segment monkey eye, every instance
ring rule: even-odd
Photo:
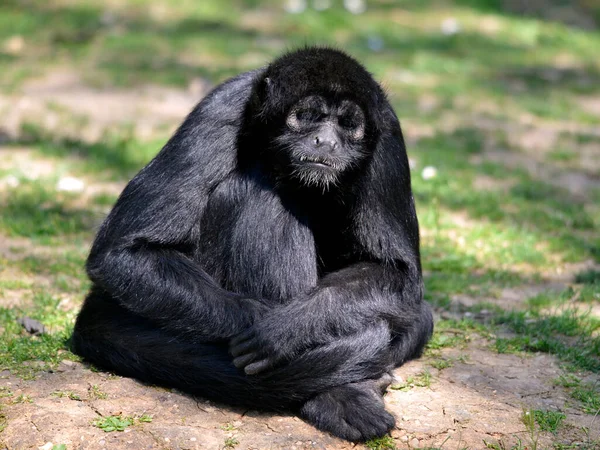
[[[298,121],[305,122],[317,122],[321,120],[326,116],[322,111],[312,108],[307,109],[301,109],[296,112],[296,117]]]
[[[341,116],[340,116],[338,120],[338,124],[342,127],[349,130],[353,130],[359,127],[360,124],[358,119],[355,115],[345,114]]]

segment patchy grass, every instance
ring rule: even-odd
[[[12,190],[9,196],[0,203],[3,213],[0,217],[0,231],[9,236],[29,237],[34,239],[43,241],[50,237],[81,236],[90,232],[93,227],[95,220],[90,211],[68,207],[69,195],[59,194],[45,184],[37,182],[21,183],[18,189]]]
[[[221,426],[221,429],[224,431],[232,431],[236,430],[236,427],[231,423],[226,423],[225,425]]]
[[[515,351],[544,352],[553,354],[577,368],[600,373],[600,336],[597,332],[600,328],[600,319],[587,311],[582,312],[578,309],[573,307],[566,307],[565,309],[546,312],[541,312],[535,309],[524,311],[511,311],[503,313],[494,319],[495,323],[508,327],[517,336],[508,338],[497,338],[495,344],[496,350],[501,353]],[[543,305],[547,305],[550,300],[544,298]],[[540,307],[539,300],[535,300],[536,306]]]
[[[39,370],[49,370],[55,368],[60,361],[64,359],[78,360],[76,356],[67,351],[67,341],[71,333],[74,315],[73,311],[66,313],[59,308],[60,299],[41,292],[36,292],[33,297],[34,307],[26,313],[32,318],[41,321],[49,331],[39,336],[29,335],[16,320],[26,314],[16,309],[0,307],[0,322],[3,326],[0,342],[0,370],[8,369],[17,375],[26,378],[34,377]]]
[[[432,374],[426,370],[413,376],[407,377],[406,381],[398,383],[392,384],[389,389],[396,390],[407,391],[415,387],[423,387],[430,388],[432,381]]]
[[[81,396],[71,391],[55,391],[52,395],[56,397],[61,398],[65,397],[71,399],[69,400],[82,401]]]
[[[550,432],[556,434],[559,427],[566,417],[565,414],[559,411],[541,410],[533,410],[534,419],[542,431]]]
[[[525,449],[531,448],[533,450],[537,450],[538,443],[539,437],[539,432],[536,426],[536,421],[535,412],[530,409],[528,410],[524,410],[521,416],[521,422],[525,425],[526,431],[526,438],[528,442]],[[522,444],[519,439],[519,448]]]
[[[98,385],[94,384],[89,387],[88,392],[88,397],[92,400],[102,399],[103,400],[108,398],[108,394],[106,392],[102,391],[100,387]]]
[[[150,423],[153,421],[153,417],[151,415],[145,414],[140,415],[142,416],[137,417],[137,421],[140,423]]]
[[[442,370],[453,366],[453,362],[451,359],[443,358],[439,358],[431,361],[429,363],[430,366],[438,370]]]
[[[109,416],[100,418],[94,421],[93,425],[101,429],[105,432],[123,431],[127,428],[133,424],[133,418],[119,415],[117,416]]]
[[[460,320],[450,319],[438,321],[432,337],[426,347],[425,355],[435,358],[439,358],[439,353],[442,348],[464,348],[467,343],[471,341],[473,335],[490,337],[489,328],[481,323],[469,318],[464,318]],[[443,361],[441,364],[444,365]]]
[[[397,450],[394,439],[390,436],[383,436],[383,437],[371,439],[365,442],[365,446],[370,450]]]
[[[106,432],[123,431],[130,426],[145,423],[149,423],[153,421],[153,417],[145,413],[136,417],[117,415],[102,417],[94,421],[93,425],[101,429]]]
[[[224,447],[227,449],[235,448],[240,443],[238,439],[234,437],[229,437],[225,439],[224,443]]]
[[[589,414],[600,415],[600,390],[598,384],[596,383],[583,382],[580,378],[572,374],[567,373],[554,380],[556,384],[568,389],[572,398],[581,402],[583,411]]]

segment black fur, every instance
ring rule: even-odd
[[[97,234],[86,267],[93,286],[78,317],[73,337],[74,351],[100,367],[149,382],[163,384],[215,400],[250,407],[297,411],[314,426],[350,440],[363,440],[386,433],[395,422],[385,410],[379,384],[387,385],[389,370],[420,354],[432,331],[431,309],[423,302],[418,227],[410,185],[409,167],[399,123],[381,88],[361,65],[340,51],[309,47],[283,56],[265,69],[245,73],[219,86],[196,107],[157,156],[129,183]],[[295,178],[292,159],[320,149],[297,150],[302,136],[285,125],[291,110],[308,96],[316,96],[341,111],[345,101],[357,105],[364,114],[364,135],[350,143],[343,135],[329,158],[349,164],[308,165],[310,178]],[[339,126],[331,122],[333,136],[340,136]]]

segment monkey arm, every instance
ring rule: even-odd
[[[144,242],[124,248],[111,249],[100,258],[91,260],[88,264],[88,270],[90,277],[97,286],[110,293],[112,298],[131,311],[156,323],[163,328],[171,330],[178,334],[189,334],[201,340],[203,336],[213,339],[226,339],[246,329],[262,311],[260,303],[222,289],[186,255],[174,249],[155,247]]]
[[[131,311],[155,322],[163,328],[179,332],[190,331],[215,339],[229,337],[252,323],[252,317],[260,307],[259,303],[249,301],[236,294],[224,290],[191,258],[201,232],[199,224],[212,191],[236,168],[236,137],[255,75],[250,71],[218,87],[196,107],[161,151],[127,186],[98,232],[87,263],[87,269],[91,280],[114,300]]]
[[[291,360],[307,349],[326,344],[345,336],[359,333],[367,327],[383,323],[389,328],[393,341],[397,340],[399,345],[392,348],[394,362],[399,363],[413,356],[415,349],[431,332],[431,314],[428,307],[422,300],[420,275],[405,268],[400,269],[388,267],[375,263],[359,263],[324,277],[310,293],[268,313],[255,325],[232,341],[231,351],[235,358],[234,363],[250,374],[258,373],[284,360]]]

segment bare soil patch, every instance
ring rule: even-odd
[[[26,82],[18,94],[0,95],[0,111],[2,115],[0,122],[0,130],[10,138],[17,138],[21,133],[21,128],[24,123],[35,123],[45,129],[62,135],[75,136],[84,141],[89,142],[97,141],[107,129],[121,125],[131,125],[135,135],[141,138],[147,138],[166,127],[170,128],[181,121],[210,89],[210,84],[202,79],[192,80],[187,89],[170,88],[154,85],[145,85],[128,89],[92,87],[85,83],[78,73],[65,69],[53,71],[38,79]]]

